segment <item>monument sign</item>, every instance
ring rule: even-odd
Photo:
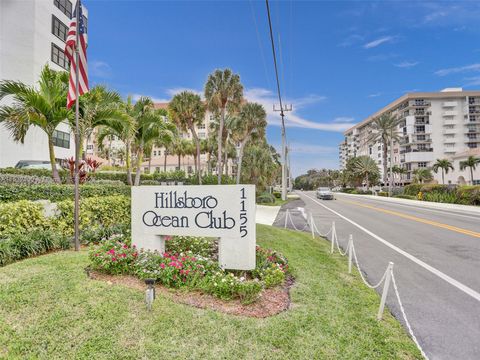
[[[131,194],[131,204],[132,244],[144,249],[157,250],[163,253],[165,249],[165,236],[172,235],[219,237],[219,262],[221,267],[227,269],[250,270],[255,268],[256,229],[255,224],[255,185],[207,185],[197,186],[186,186],[140,186],[132,187]]]

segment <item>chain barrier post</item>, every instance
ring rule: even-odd
[[[385,281],[382,294],[379,310],[377,316],[377,320],[381,320],[383,315],[386,299],[388,293],[392,275],[394,262],[389,262],[388,268],[387,269]]]
[[[315,238],[314,229],[313,220],[313,216],[314,215],[310,214],[310,225],[312,237],[313,240]]]
[[[285,230],[287,228],[287,224],[289,212],[289,209],[286,209],[285,214],[285,221],[284,226]]]
[[[336,234],[335,222],[333,220],[332,225],[332,234],[331,245],[331,249],[330,253],[333,254],[334,250],[334,243],[337,235]]]
[[[348,271],[350,275],[352,272],[352,265],[353,247],[353,236],[351,233],[349,236],[348,246],[347,244],[348,258]]]

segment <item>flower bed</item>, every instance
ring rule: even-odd
[[[138,250],[127,242],[119,242],[114,236],[100,244],[91,246],[89,254],[92,269],[109,275],[132,275],[140,279],[154,278],[157,283],[169,288],[183,288],[200,291],[223,300],[239,299],[242,304],[250,304],[257,300],[263,289],[271,288],[284,284],[289,271],[287,259],[276,251],[256,247],[256,267],[253,271],[224,270],[219,267],[217,259],[218,249],[218,244],[214,239],[193,237],[171,237],[166,240],[166,252],[162,254],[155,251]]]

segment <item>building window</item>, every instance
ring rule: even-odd
[[[68,0],[54,0],[54,5],[59,9],[70,19],[72,18],[72,3]]]
[[[418,162],[418,167],[421,168],[426,168],[427,166],[427,162]]]
[[[205,123],[201,123],[203,124],[200,124],[196,127],[200,130],[201,129],[205,129]]]
[[[199,131],[198,136],[200,139],[205,139],[206,138],[206,134],[204,132],[200,132]]]
[[[421,133],[425,132],[425,126],[423,125],[421,126],[416,126],[416,131],[417,133]]]
[[[370,145],[369,150],[369,154],[372,155],[372,148]]]
[[[426,150],[426,144],[419,144],[417,148],[417,149],[422,151],[425,150]]]
[[[477,143],[467,143],[467,145],[470,149],[475,148],[477,148]]]
[[[69,62],[63,50],[59,47],[53,43],[51,45],[51,61],[58,65],[66,70],[70,69],[69,68]]]
[[[67,37],[68,29],[68,27],[56,17],[52,14],[52,33],[56,36],[61,40],[65,42]]]
[[[153,156],[156,156],[157,155],[157,151],[153,151]]]
[[[418,135],[417,138],[418,141],[424,141],[426,140],[426,136],[424,135]]]
[[[53,134],[53,138],[52,138],[54,146],[70,149],[70,135],[69,133],[56,130],[54,130]]]
[[[93,144],[87,144],[87,150],[93,150],[94,147]]]

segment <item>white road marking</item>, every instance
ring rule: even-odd
[[[377,235],[350,219],[331,209],[308,195],[304,193],[302,194],[307,197],[316,203],[321,206],[343,219],[350,223],[385,245],[414,262],[418,265],[429,271],[447,282],[478,301],[480,301],[480,293],[479,293],[467,286],[452,278],[444,273],[405,251],[390,243],[384,239]]]

